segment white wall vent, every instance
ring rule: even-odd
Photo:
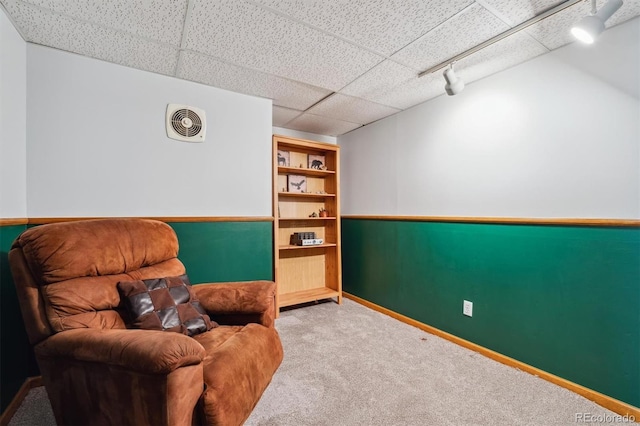
[[[168,104],[166,114],[166,131],[169,138],[181,141],[194,142],[204,142],[206,133],[206,120],[205,111],[195,107],[177,104]]]

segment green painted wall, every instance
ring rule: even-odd
[[[257,280],[273,280],[273,228],[271,222],[223,222],[185,223],[170,223],[176,232],[180,243],[179,258],[184,263],[191,282],[194,283]]]
[[[179,257],[184,264],[192,283],[273,279],[273,267],[272,222],[183,222],[170,224],[177,233],[180,245]],[[0,228],[0,364],[1,385],[0,390],[0,411],[4,410],[27,377],[39,375],[37,367],[24,327],[11,274],[7,262],[7,254],[14,239],[24,230],[27,226],[9,226]]]
[[[638,407],[640,403],[640,228],[623,228],[472,224],[342,219],[343,263],[343,290],[424,323]],[[473,318],[462,315],[462,300],[473,301]]]
[[[4,410],[27,377],[39,375],[38,369],[29,343],[18,303],[16,291],[8,265],[8,255],[12,242],[20,233],[26,229],[26,224],[16,226],[0,226],[0,380],[0,412]]]

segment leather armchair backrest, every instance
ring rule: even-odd
[[[117,282],[182,275],[185,271],[184,265],[177,259],[178,243],[176,235],[171,227],[160,221],[140,219],[102,219],[48,224],[28,229],[15,240],[9,255],[9,259],[29,337],[32,344],[42,340],[52,333],[75,328],[126,328],[120,312],[120,299],[117,289]]]

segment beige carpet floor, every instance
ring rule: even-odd
[[[604,420],[616,418],[616,414],[576,394],[524,372],[507,366],[362,306],[346,299],[342,306],[332,302],[316,304],[283,312],[276,323],[285,349],[285,360],[246,424],[254,426],[347,425],[506,425],[575,425],[580,415],[602,416]],[[32,390],[9,425],[47,426],[55,424],[43,387]]]

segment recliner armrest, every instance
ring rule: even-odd
[[[225,321],[225,317],[232,318],[255,318],[249,321],[239,321],[243,322],[256,322],[269,327],[273,327],[275,315],[275,293],[276,289],[274,281],[249,281],[245,282],[236,282],[197,284],[192,287],[196,294],[202,306],[213,319],[221,323],[232,323]]]
[[[194,339],[179,333],[148,330],[114,329],[105,330],[84,328],[64,331],[54,334],[34,347],[36,355],[40,357],[61,357],[80,361],[101,363],[118,366],[143,373],[156,374],[167,374],[183,366],[193,365],[201,363],[205,355],[205,349]]]

